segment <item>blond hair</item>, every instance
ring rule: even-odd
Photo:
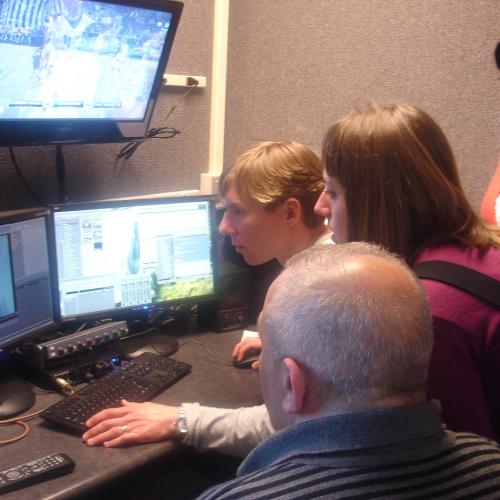
[[[307,147],[299,143],[291,141],[269,142],[260,143],[241,153],[229,167],[223,171],[218,188],[222,197],[232,185],[242,197],[259,202],[269,210],[273,210],[277,205],[292,197],[297,199],[301,204],[304,224],[308,227],[313,228],[318,227],[322,222],[322,218],[314,213],[314,206],[324,186],[322,175],[322,167],[320,159]]]
[[[367,106],[355,110],[334,123],[325,136],[323,148],[323,159],[327,175],[337,179],[345,190],[346,205],[348,216],[348,240],[353,241],[365,241],[377,243],[405,257],[408,262],[412,261],[423,247],[439,242],[456,240],[467,246],[485,249],[491,246],[500,247],[500,230],[482,220],[475,212],[468,201],[461,185],[455,160],[450,146],[442,130],[428,114],[412,105],[395,103],[383,106],[371,101]]]

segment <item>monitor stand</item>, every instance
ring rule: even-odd
[[[25,412],[33,406],[35,402],[35,394],[31,387],[24,383],[8,376],[6,378],[4,375],[0,381],[0,420],[8,419]]]
[[[109,350],[122,355],[126,358],[134,358],[144,352],[151,352],[166,356],[173,354],[178,350],[179,346],[178,340],[174,336],[162,333],[158,331],[145,334],[138,334],[128,337],[124,337],[118,341],[108,345]]]

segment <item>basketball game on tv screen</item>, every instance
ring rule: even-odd
[[[133,7],[78,0],[0,0],[0,120],[47,119],[79,119],[142,120],[145,115],[172,15],[166,12],[159,12]]]

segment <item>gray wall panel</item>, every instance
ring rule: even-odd
[[[439,122],[447,134],[457,157],[465,187],[476,207],[494,170],[500,149],[500,77],[493,60],[493,52],[500,35],[500,2],[496,0],[425,0],[417,2],[405,0],[314,0],[305,2],[296,0],[240,0],[231,2],[228,78],[228,99],[226,111],[226,163],[241,150],[257,140],[290,138],[303,142],[319,153],[322,136],[331,122],[347,111],[361,98],[374,98],[382,101],[407,100],[423,107]]]

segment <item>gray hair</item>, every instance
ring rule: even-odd
[[[377,246],[366,243],[348,243],[341,245],[322,245],[313,247],[291,258],[285,270],[276,281],[273,292],[266,302],[263,317],[266,334],[267,347],[273,359],[291,356],[306,370],[317,386],[318,393],[326,399],[332,390],[345,407],[352,409],[366,407],[366,393],[373,390],[382,396],[409,395],[425,390],[432,343],[432,324],[427,298],[416,277],[401,259]]]

